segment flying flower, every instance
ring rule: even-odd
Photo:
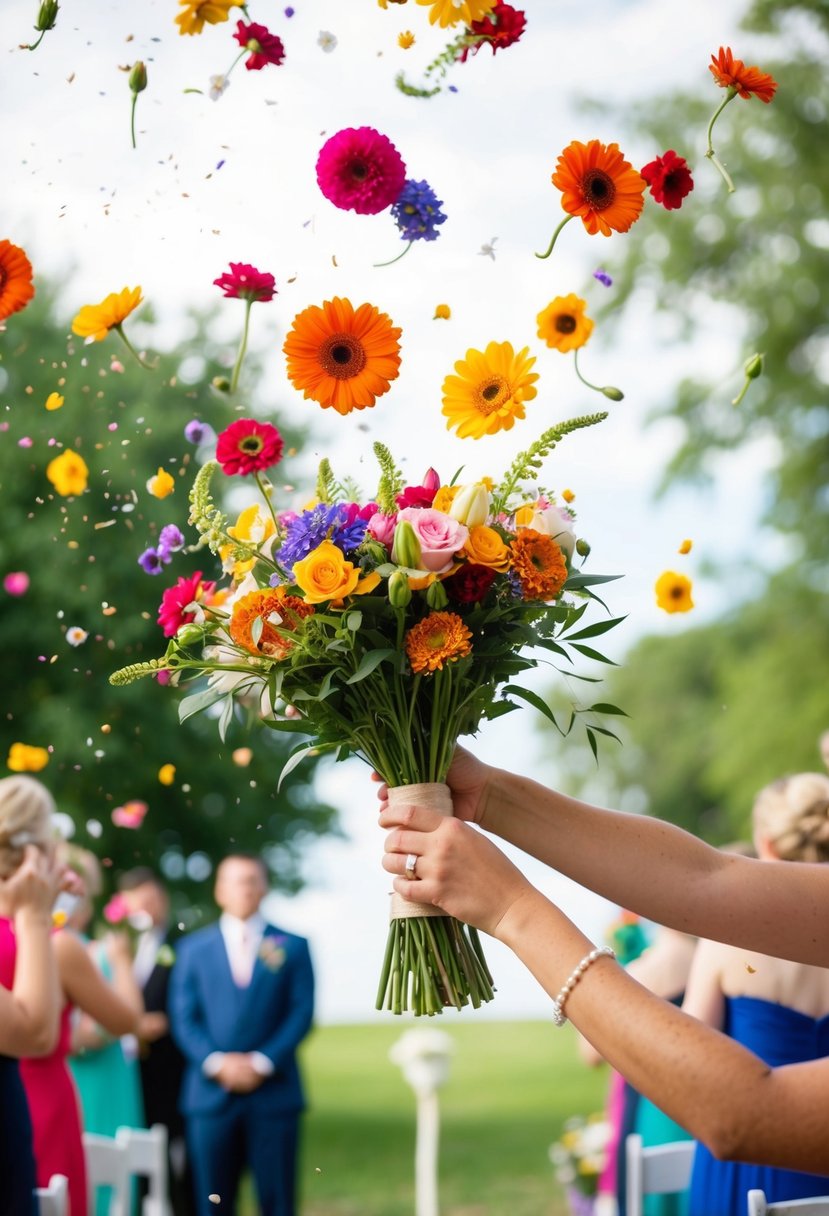
[[[610,237],[611,231],[626,232],[641,215],[646,182],[624,158],[617,143],[604,144],[594,139],[586,144],[573,140],[559,157],[551,181],[562,192],[561,207],[568,213],[556,229],[546,253],[535,255],[542,259],[550,256],[560,231],[573,217],[580,217],[587,232],[592,235],[599,233]]]
[[[197,419],[193,419],[185,425],[184,431],[184,435],[187,441],[195,445],[200,445],[209,441],[214,437],[213,429],[209,425]]]
[[[70,626],[66,632],[66,641],[70,646],[77,647],[83,644],[89,636],[87,631],[77,626]]]
[[[685,158],[678,156],[673,150],[669,150],[642,168],[641,175],[648,184],[652,196],[656,202],[662,204],[666,210],[678,209],[684,199],[694,188],[694,182]]]
[[[689,612],[694,606],[692,597],[692,581],[684,575],[671,571],[666,571],[657,580],[655,586],[655,593],[658,607],[671,614]]]
[[[14,597],[21,597],[27,593],[30,585],[30,577],[26,572],[20,571],[14,571],[5,575],[3,579],[3,587],[6,593]]]
[[[484,243],[479,251],[479,256],[488,256],[491,260],[495,261],[496,256],[494,246],[499,237],[494,237],[488,242]]]
[[[180,627],[194,619],[196,612],[192,609],[188,610],[191,604],[207,600],[212,594],[216,585],[213,581],[203,582],[201,570],[186,578],[180,577],[174,587],[165,590],[158,612],[157,623],[162,627],[165,638],[174,636]]]
[[[400,230],[403,239],[410,242],[420,239],[433,242],[438,236],[437,227],[445,222],[447,216],[439,210],[443,204],[426,181],[407,180],[391,210],[392,217]]]
[[[549,602],[558,596],[568,576],[567,565],[560,546],[551,536],[528,527],[522,529],[510,545],[511,566],[520,583],[521,594],[524,599],[537,599]]]
[[[179,4],[182,11],[175,17],[175,22],[179,27],[179,35],[196,35],[202,33],[205,23],[216,24],[226,22],[229,18],[229,12],[231,8],[236,7],[238,0],[179,0]]]
[[[691,552],[693,544],[692,539],[684,539],[681,543],[678,550],[679,554],[686,555]]]
[[[316,166],[317,181],[324,196],[337,207],[344,210],[353,210],[359,214],[376,214],[391,206],[399,196],[405,181],[405,165],[393,142],[370,126],[343,129],[326,141],[319,154]]]
[[[374,406],[376,399],[386,393],[399,374],[401,330],[393,325],[389,316],[367,302],[355,309],[348,299],[335,297],[319,306],[310,306],[296,316],[283,346],[287,361],[287,374],[296,389],[303,391],[305,399],[315,400],[324,408],[333,407],[340,414]]]
[[[227,476],[257,474],[278,463],[282,457],[284,445],[280,432],[272,424],[251,419],[238,419],[224,430],[218,437],[216,458]]]
[[[475,54],[484,46],[489,45],[494,55],[499,49],[505,49],[519,41],[526,27],[526,17],[524,12],[507,3],[503,3],[499,1],[492,6],[491,11],[480,20],[471,21],[469,33],[481,35],[479,41],[465,46],[460,58],[464,63],[470,53]]]
[[[412,31],[408,30],[400,33],[397,40],[400,47],[405,50],[409,49],[415,44],[415,36]]]
[[[586,301],[572,293],[564,297],[557,297],[537,316],[538,336],[551,348],[564,353],[581,348],[588,340],[595,324],[586,314]]]
[[[569,504],[575,500],[575,495],[573,491],[569,489],[564,489],[562,492],[562,497],[565,502]]]
[[[123,322],[142,302],[141,286],[130,289],[126,287],[117,293],[111,293],[98,305],[84,305],[76,315],[71,326],[73,332],[89,341],[103,341],[112,330],[116,331],[129,350],[143,367],[149,368],[127,338],[123,329]]]
[[[137,800],[132,800],[114,809],[111,814],[112,821],[115,826],[133,830],[140,828],[149,808],[145,802]]]
[[[732,405],[739,405],[744,398],[753,380],[757,379],[763,373],[763,355],[758,352],[751,356],[745,361],[744,368],[744,383],[739,393],[732,401]]]
[[[451,309],[449,305],[444,303],[436,305],[435,311],[433,319],[440,319],[449,320],[451,317]]]
[[[276,293],[275,279],[272,274],[260,271],[248,264],[230,262],[230,271],[224,273],[212,282],[224,292],[225,298],[241,299],[252,302],[270,302]]]
[[[48,411],[55,411],[61,408],[64,404],[65,398],[55,390],[48,395],[45,404],[45,409]]]
[[[419,5],[429,7],[429,18],[430,24],[438,24],[442,29],[462,23],[468,27],[485,17],[494,8],[494,0],[416,0]]]
[[[600,268],[593,273],[593,278],[607,288],[611,287],[613,283],[613,278],[602,269]]]
[[[46,469],[46,475],[58,494],[65,497],[81,495],[87,487],[88,481],[88,468],[82,457],[72,450],[67,448],[50,462]]]
[[[9,769],[14,772],[39,772],[48,765],[50,757],[47,749],[37,746],[27,745],[21,742],[16,742],[11,744],[6,764]]]
[[[230,83],[226,75],[220,74],[215,74],[210,76],[209,81],[209,88],[208,95],[211,100],[216,101],[220,98],[229,87]]]
[[[409,630],[405,636],[405,647],[413,673],[432,673],[443,669],[444,664],[468,656],[471,652],[472,633],[457,614],[450,612],[433,612]]]
[[[175,486],[175,481],[171,474],[159,466],[157,473],[148,480],[146,484],[147,491],[154,497],[164,499],[174,492]]]
[[[158,575],[164,568],[165,564],[169,564],[170,559],[168,555],[164,555],[157,549],[153,547],[149,547],[140,554],[137,560],[143,571],[149,575]]]
[[[747,100],[756,95],[765,104],[771,103],[777,88],[777,83],[771,75],[763,72],[756,66],[746,67],[742,60],[734,58],[730,47],[720,47],[718,55],[712,55],[709,69],[717,85],[727,90],[725,98],[712,116],[708,128],[706,157],[711,160],[723,179],[729,193],[734,192],[735,186],[728,172],[715,153],[712,140],[714,125],[725,107],[737,96]]]
[[[165,786],[169,786],[174,783],[176,771],[176,766],[171,763],[166,763],[160,767],[157,776],[159,783]]]
[[[285,54],[284,46],[280,38],[272,33],[264,26],[258,23],[239,20],[236,31],[233,36],[240,46],[249,51],[250,55],[245,64],[247,70],[260,70],[269,64],[278,66],[283,62]]]
[[[159,535],[158,550],[164,560],[169,560],[170,555],[183,549],[185,543],[185,539],[179,528],[173,524],[163,526]]]
[[[138,95],[146,89],[148,81],[147,70],[143,61],[139,60],[132,66],[128,76],[128,83],[132,97],[131,108],[131,141],[133,149],[136,149],[135,124],[135,114]]]
[[[32,282],[33,270],[30,262],[23,249],[4,238],[0,243],[0,322],[26,307],[36,292]]]
[[[536,360],[529,355],[527,346],[516,354],[510,342],[489,342],[484,353],[470,348],[465,357],[454,364],[456,375],[447,376],[442,385],[443,401],[442,413],[447,417],[447,429],[457,428],[458,437],[478,438],[512,428],[516,419],[525,418],[524,402],[533,399],[537,393],[535,382],[540,377],[530,371]]]
[[[335,35],[328,31],[320,31],[318,36],[317,43],[325,53],[331,53],[337,48],[338,41]]]

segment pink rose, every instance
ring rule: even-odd
[[[378,511],[373,514],[369,520],[367,528],[368,534],[387,548],[391,550],[397,515],[385,515]]]
[[[105,906],[103,910],[103,914],[106,921],[111,924],[118,924],[126,920],[129,915],[129,907],[127,902],[122,894],[116,893]]]
[[[436,573],[442,573],[451,568],[453,558],[464,546],[468,538],[468,528],[442,512],[429,508],[420,509],[409,507],[398,512],[398,521],[406,521],[410,523],[421,546],[421,559],[420,568]]]

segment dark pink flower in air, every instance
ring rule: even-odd
[[[359,214],[378,214],[397,201],[406,181],[406,167],[394,144],[384,135],[370,127],[342,129],[324,144],[319,154],[316,167],[318,184],[324,196],[341,210],[353,210]]]
[[[245,62],[247,70],[260,70],[269,64],[280,66],[285,56],[284,46],[280,38],[272,33],[264,26],[257,23],[238,20],[236,31],[233,36],[240,45],[252,53]]]
[[[243,299],[258,302],[270,302],[276,293],[274,276],[269,273],[261,272],[251,265],[242,263],[229,263],[230,270],[212,282],[223,290],[225,298]]]

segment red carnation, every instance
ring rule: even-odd
[[[278,463],[282,456],[284,444],[280,432],[273,425],[250,419],[239,419],[226,428],[218,437],[216,457],[226,475],[246,475],[260,472]]]
[[[181,626],[194,620],[195,612],[184,612],[188,605],[211,594],[215,587],[215,582],[202,582],[202,572],[198,571],[188,578],[180,577],[175,586],[167,589],[163,594],[158,614],[157,622],[162,628],[165,637],[173,637]]]
[[[668,210],[680,208],[683,200],[694,188],[693,179],[685,158],[678,156],[673,150],[669,150],[641,169],[641,175],[649,185],[651,193],[656,202],[660,203]]]
[[[466,563],[456,573],[443,580],[443,586],[450,598],[459,604],[471,604],[479,602],[484,599],[496,577],[496,571],[489,567],[473,563]]]
[[[223,290],[225,298],[239,298],[255,302],[270,302],[276,293],[275,279],[272,274],[259,271],[250,264],[238,263],[229,263],[231,269],[212,282]]]
[[[490,45],[494,54],[500,49],[505,49],[520,39],[526,26],[526,17],[524,11],[516,9],[509,4],[498,2],[494,6],[489,15],[480,20],[471,23],[469,34],[485,35],[478,42],[465,47],[460,57],[461,61],[465,62],[470,51],[475,55],[484,45]]]
[[[427,508],[431,507],[437,491],[437,487],[433,489],[425,484],[420,486],[407,486],[395,499],[397,506],[402,509],[408,507]]]
[[[260,70],[268,64],[281,65],[285,55],[284,47],[280,38],[272,33],[264,26],[254,22],[248,24],[239,19],[236,31],[233,36],[240,45],[251,52],[245,65],[248,70]]]

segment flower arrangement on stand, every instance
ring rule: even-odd
[[[557,1181],[564,1187],[571,1216],[594,1216],[598,1183],[605,1166],[607,1149],[610,1142],[612,1131],[610,1124],[599,1113],[588,1117],[576,1116],[566,1121],[562,1137],[551,1146],[549,1155]]]
[[[272,424],[239,418],[218,437],[216,459],[200,469],[191,492],[191,520],[204,544],[220,559],[229,584],[221,589],[197,573],[164,592],[158,620],[170,642],[163,657],[114,672],[114,685],[161,672],[171,685],[193,679],[197,686],[180,704],[181,719],[210,708],[219,711],[219,730],[224,738],[239,705],[252,706],[268,728],[302,735],[283,768],[283,777],[305,758],[325,751],[362,757],[390,785],[392,796],[438,799],[452,813],[446,776],[458,737],[476,732],[482,723],[530,703],[567,735],[580,713],[589,713],[587,737],[596,752],[596,732],[612,735],[595,717],[621,711],[602,703],[572,711],[569,723],[560,721],[540,696],[517,681],[522,673],[547,660],[573,662],[569,650],[600,659],[592,641],[619,622],[611,617],[586,627],[579,624],[597,586],[613,576],[583,574],[575,563],[590,547],[576,539],[573,511],[536,483],[543,460],[566,434],[602,421],[606,414],[593,414],[554,425],[516,459],[498,484],[488,479],[462,485],[444,481],[430,468],[420,485],[407,485],[391,454],[381,443],[373,446],[381,472],[375,496],[365,499],[351,479],[337,480],[327,459],[321,461],[313,504],[298,512],[279,505],[265,473],[282,458],[282,440]],[[395,902],[376,1005],[428,1015],[490,1000],[494,990],[476,932],[433,908]],[[210,483],[220,469],[228,476],[251,477],[260,496],[231,524],[213,500]]]

